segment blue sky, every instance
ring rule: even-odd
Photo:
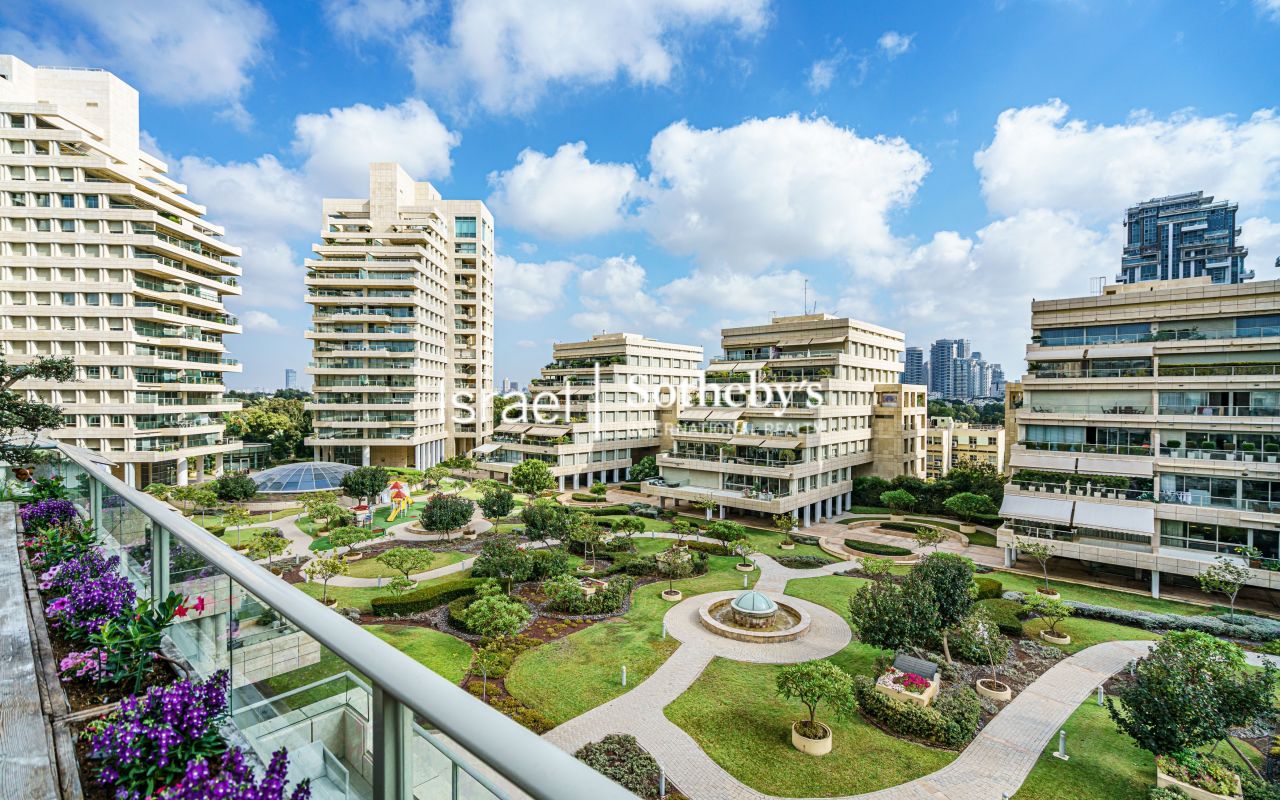
[[[37,64],[107,67],[141,90],[143,123],[152,145],[244,251],[246,296],[233,303],[247,330],[230,345],[247,366],[231,385],[277,387],[285,367],[304,367],[309,355],[301,264],[319,228],[319,198],[363,196],[367,161],[396,160],[450,197],[485,198],[496,213],[499,257],[497,375],[524,382],[548,357],[551,343],[621,329],[717,348],[719,328],[801,311],[805,290],[820,311],[856,316],[905,331],[910,345],[962,335],[1013,375],[1021,374],[1030,299],[1085,294],[1090,276],[1115,276],[1123,208],[1154,195],[1200,189],[1239,202],[1250,265],[1262,280],[1280,277],[1272,265],[1280,251],[1280,0],[1127,0],[976,0],[970,3],[772,2],[768,0],[334,0],[330,2],[13,0],[0,7],[0,49]]]

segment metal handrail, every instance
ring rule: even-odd
[[[239,553],[190,520],[175,514],[172,507],[131,487],[80,454],[58,445],[61,454],[84,469],[90,478],[101,483],[247,591],[365,675],[375,687],[401,703],[505,779],[538,800],[596,800],[612,798],[635,800],[634,795],[382,640],[303,593]],[[403,768],[412,769],[412,759]]]

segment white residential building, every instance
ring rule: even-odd
[[[313,246],[315,257],[307,260],[307,300],[313,307],[313,328],[305,334],[313,343],[313,360],[306,372],[312,376],[314,435],[307,439],[319,460],[358,464],[425,468],[455,455],[470,453],[492,433],[494,302],[493,267],[493,217],[481,201],[445,200],[429,182],[416,182],[395,163],[371,164],[369,199],[325,199],[321,242]]]
[[[186,188],[167,177],[165,164],[139,147],[139,93],[110,73],[99,70],[35,68],[12,56],[0,56],[0,345],[9,361],[25,361],[41,355],[72,357],[78,368],[78,380],[69,384],[26,381],[16,386],[32,399],[62,406],[65,427],[49,433],[55,439],[107,454],[119,476],[135,487],[154,482],[183,484],[222,472],[223,456],[239,449],[241,443],[225,439],[222,414],[241,405],[224,397],[224,374],[241,369],[227,354],[224,337],[242,331],[236,319],[225,312],[224,298],[238,294],[239,250],[222,241],[223,229],[204,219],[205,208],[186,196]]]

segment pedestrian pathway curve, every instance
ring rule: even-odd
[[[715,657],[770,663],[789,663],[828,656],[842,649],[851,639],[846,623],[831,611],[789,596],[787,601],[835,617],[843,630],[837,634],[817,626],[809,635],[792,643],[755,646],[719,638],[702,629],[696,619],[697,608],[710,597],[706,595],[686,599],[671,609],[665,618],[669,632],[683,643],[659,669],[631,691],[553,729],[544,737],[569,753],[612,732],[631,734],[660,763],[671,781],[693,800],[778,800],[741,783],[707,756],[687,733],[665,717],[663,709],[685,692]],[[1122,641],[1098,644],[1061,661],[1038,678],[1002,710],[952,763],[936,772],[897,786],[857,796],[857,800],[990,800],[1015,793],[1051,739],[1090,692],[1151,647],[1151,642]],[[815,570],[791,570],[758,553],[752,557],[762,570],[756,589],[777,596],[784,593],[788,580],[838,572],[849,567],[844,562]]]

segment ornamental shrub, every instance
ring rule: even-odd
[[[218,731],[218,725],[227,713],[229,672],[221,669],[203,682],[181,680],[164,687],[152,687],[144,695],[125,697],[116,711],[90,724],[86,731],[89,747],[89,757],[99,764],[98,781],[114,790],[118,798],[149,797],[160,787],[172,784],[184,775],[188,762],[222,753],[226,746]]]
[[[831,560],[821,556],[811,555],[789,555],[775,557],[775,561],[783,566],[794,569],[810,569],[822,567],[832,562]]]
[[[473,594],[482,581],[472,577],[418,588],[399,597],[375,597],[371,602],[372,612],[378,616],[404,615],[425,612],[462,597]]]
[[[1020,616],[1024,610],[1021,603],[1011,600],[994,598],[977,601],[976,608],[985,613],[986,617],[995,625],[1001,634],[1015,638],[1023,637],[1023,623]]]
[[[1001,597],[1003,593],[1003,586],[1001,582],[995,579],[982,577],[978,577],[973,580],[977,590],[976,599],[980,600],[996,599]]]
[[[883,727],[897,734],[928,741],[947,748],[958,749],[966,745],[976,734],[981,712],[980,700],[970,687],[944,687],[931,706],[920,706],[912,702],[895,699],[874,689],[874,681],[864,675],[854,676],[854,691],[861,711]]]
[[[217,764],[216,770],[210,766],[211,758],[199,758],[188,763],[183,777],[179,782],[160,791],[155,800],[286,800],[288,756],[283,748],[273,754],[263,779],[259,781],[251,764],[238,747],[225,753]],[[309,800],[311,793],[309,779],[304,779],[287,796],[288,800]]]
[[[845,546],[857,551],[873,555],[903,557],[912,555],[912,551],[906,548],[849,538],[844,540]]]
[[[1073,609],[1073,616],[1106,621],[1157,632],[1178,631],[1199,631],[1219,638],[1240,639],[1261,642],[1280,640],[1280,621],[1264,617],[1250,616],[1237,613],[1233,620],[1226,615],[1218,616],[1209,615],[1195,616],[1113,608],[1067,600],[1062,602]],[[1025,596],[1019,592],[1004,592],[1003,598],[1020,602]]]
[[[609,734],[599,741],[585,745],[575,753],[575,757],[636,795],[643,798],[658,798],[660,787],[660,767],[654,758],[642,748],[633,736],[624,734]]]
[[[594,494],[575,492],[570,495],[574,501],[588,503],[599,503],[604,502],[604,497]]]

